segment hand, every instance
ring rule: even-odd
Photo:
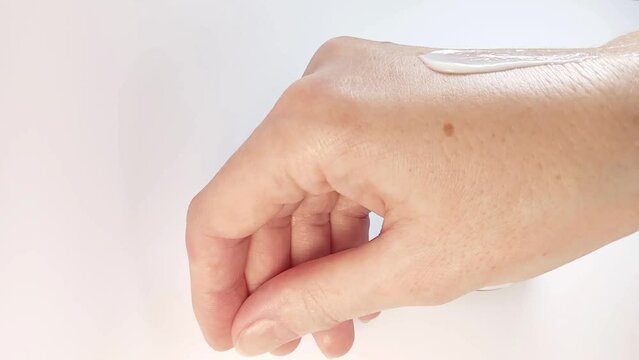
[[[194,312],[211,347],[222,350],[234,346],[249,355],[270,351],[284,354],[294,349],[300,336],[313,332],[321,349],[329,356],[345,354],[353,342],[353,318],[400,306],[441,304],[483,286],[524,280],[558,267],[639,228],[639,110],[638,61],[602,47],[601,58],[577,63],[534,67],[494,73],[461,76],[437,74],[423,65],[417,56],[430,49],[340,37],[325,43],[314,56],[303,78],[288,88],[266,119],[192,202],[188,213],[187,242],[191,270]],[[371,210],[385,218],[381,235],[368,243],[368,214]]]

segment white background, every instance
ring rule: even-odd
[[[0,0],[0,359],[236,359],[235,352],[213,353],[203,343],[191,313],[186,259],[183,242],[186,204],[260,121],[285,87],[300,75],[317,46],[332,36],[346,35],[441,47],[532,47],[597,45],[625,32],[639,29],[639,2],[629,0],[445,1],[390,0],[315,1],[285,0],[252,1],[188,0],[180,1]],[[348,359],[639,359],[639,235],[620,241],[547,275],[500,291],[475,293],[442,307],[390,310],[368,325],[357,324],[357,341]],[[319,359],[323,357],[307,338],[292,359]]]

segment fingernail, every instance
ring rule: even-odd
[[[250,356],[257,355],[273,350],[279,346],[295,339],[299,336],[280,324],[272,320],[258,320],[240,332],[235,345],[238,352],[244,355]]]
[[[372,313],[374,314],[369,314],[361,317],[359,318],[361,322],[365,323],[369,323],[371,321],[376,319],[379,315],[379,313]]]

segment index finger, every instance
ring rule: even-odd
[[[279,213],[286,210],[288,204],[295,204],[303,199],[304,193],[287,174],[286,157],[282,151],[281,137],[275,136],[273,127],[263,123],[234,155],[227,162],[206,187],[192,199],[188,212],[186,238],[190,269],[193,307],[198,322],[209,345],[218,351],[232,348],[231,327],[235,314],[248,294],[244,273],[250,235]]]

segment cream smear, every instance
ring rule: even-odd
[[[431,69],[440,73],[455,74],[469,74],[502,71],[519,68],[551,64],[560,64],[581,61],[598,57],[595,53],[576,49],[544,49],[484,50],[442,49],[419,55],[420,59]]]

